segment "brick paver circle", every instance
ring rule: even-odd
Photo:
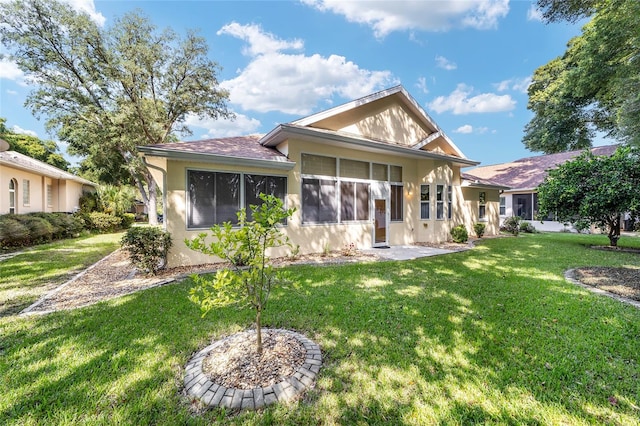
[[[190,396],[196,398],[206,405],[213,407],[224,407],[234,409],[258,409],[279,402],[288,402],[294,400],[314,384],[322,363],[322,357],[319,345],[302,335],[293,331],[281,329],[269,329],[263,328],[262,332],[266,334],[268,332],[285,334],[294,338],[299,341],[306,351],[305,362],[290,376],[286,377],[283,381],[269,386],[246,389],[229,388],[211,381],[204,373],[202,369],[202,364],[208,353],[229,339],[243,335],[256,334],[255,330],[246,331],[215,342],[200,351],[186,363],[184,383],[186,393]]]

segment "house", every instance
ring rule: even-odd
[[[506,218],[512,216],[518,216],[528,221],[537,221],[534,225],[538,230],[547,231],[562,231],[566,229],[564,224],[553,220],[553,214],[541,221],[538,217],[538,203],[537,188],[544,180],[550,170],[582,154],[585,151],[579,150],[560,153],[523,158],[515,161],[506,163],[477,167],[467,172],[465,176],[469,179],[477,178],[490,181],[498,185],[509,187],[501,193],[499,211],[501,222]],[[609,145],[591,148],[591,152],[597,156],[611,156],[620,145]]]
[[[21,214],[35,212],[65,212],[70,213],[78,210],[80,197],[86,192],[95,190],[95,184],[65,171],[17,152],[8,150],[9,146],[6,141],[0,140],[0,187],[2,191],[0,198],[0,214]]]
[[[259,203],[259,193],[269,193],[277,196],[296,211],[282,228],[293,244],[298,245],[301,254],[340,249],[352,243],[360,249],[396,245],[448,241],[452,227],[462,223],[473,236],[472,225],[480,220],[486,222],[486,236],[499,233],[499,191],[506,188],[477,178],[466,180],[461,173],[461,168],[475,166],[478,162],[468,159],[401,85],[397,86],[277,127],[265,135],[254,135],[138,147],[141,154],[161,187],[165,203],[164,222],[175,243],[169,256],[169,266],[209,262],[209,258],[188,249],[182,242],[224,221],[235,222],[238,209]],[[286,255],[290,250],[280,249],[271,255]]]

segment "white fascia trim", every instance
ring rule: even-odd
[[[217,163],[240,166],[253,167],[259,167],[283,170],[290,170],[295,167],[295,163],[287,160],[269,160],[241,157],[227,156],[223,155],[202,153],[182,152],[145,148],[139,147],[139,151],[146,156],[162,157],[172,160],[188,161],[210,163]]]

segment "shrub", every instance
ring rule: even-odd
[[[529,233],[535,233],[536,231],[535,227],[529,222],[525,221],[522,221],[520,224],[519,228],[520,232]]]
[[[132,226],[135,221],[135,214],[131,213],[125,213],[120,216],[121,220],[121,227],[124,229],[128,229]]]
[[[459,225],[451,229],[451,235],[454,242],[459,243],[464,243],[468,241],[468,233],[466,227],[463,225]]]
[[[49,222],[41,217],[36,216],[32,214],[28,214],[24,215],[17,215],[15,216],[18,221],[28,228],[29,232],[29,244],[36,244],[46,242],[51,240],[53,236],[54,228]]]
[[[473,226],[474,231],[476,235],[478,238],[482,238],[482,237],[484,234],[486,226],[484,223],[475,223]]]
[[[518,216],[512,216],[505,219],[501,227],[501,231],[507,232],[512,234],[516,236],[519,234],[520,228],[520,224],[521,218]]]
[[[26,226],[16,219],[15,215],[4,215],[0,217],[0,246],[5,247],[17,247],[27,245],[30,239],[29,230]]]
[[[138,268],[148,273],[155,275],[166,266],[168,253],[172,243],[170,233],[158,227],[132,227],[126,232],[121,241],[122,248],[128,252],[131,262]]]
[[[106,233],[113,232],[120,228],[122,221],[123,220],[119,217],[104,213],[96,212],[92,212],[87,215],[89,221],[89,225],[90,229],[95,230],[101,233]]]

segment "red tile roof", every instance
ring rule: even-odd
[[[561,153],[537,156],[520,159],[513,162],[478,167],[464,173],[471,178],[486,179],[497,184],[510,187],[512,190],[523,189],[533,189],[539,186],[547,175],[548,170],[553,169],[562,164],[583,153],[585,151],[572,151]],[[591,152],[595,155],[600,156],[605,155],[610,157],[620,145],[610,145],[591,148]]]
[[[239,158],[279,161],[286,160],[286,156],[275,149],[263,146],[258,142],[263,135],[251,135],[245,136],[233,137],[210,139],[186,142],[180,142],[169,144],[148,145],[147,148],[154,148],[166,151],[206,154],[225,156]]]

